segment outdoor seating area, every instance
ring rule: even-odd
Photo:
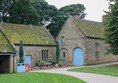
[[[38,63],[37,62],[36,66],[31,69],[33,70],[38,69],[42,70],[47,69],[57,68],[68,67],[69,65],[67,61],[61,61],[57,62],[59,63],[46,61],[42,61]]]

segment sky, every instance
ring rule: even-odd
[[[58,9],[64,6],[72,4],[79,4],[77,3],[82,4],[86,7],[84,8],[86,8],[85,13],[87,13],[86,17],[84,18],[87,20],[96,21],[101,22],[102,20],[102,16],[105,15],[104,10],[107,11],[108,11],[108,7],[109,5],[108,4],[109,2],[105,0],[44,0],[47,1],[49,4],[54,5],[58,8]]]

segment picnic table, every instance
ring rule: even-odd
[[[55,68],[66,67],[70,66],[68,64],[68,62],[64,61],[63,62],[61,61],[58,63],[54,62],[50,63],[52,62],[46,62],[37,64],[37,67],[33,68],[36,69],[48,69]]]
[[[51,63],[49,62],[47,62],[39,65],[40,67],[40,69],[50,69],[51,67]]]

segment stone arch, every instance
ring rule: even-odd
[[[69,60],[69,58],[68,54],[69,54],[67,49],[65,48],[61,48],[60,53],[60,59],[63,59],[67,61]]]

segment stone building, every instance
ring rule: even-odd
[[[86,20],[81,20],[77,17],[71,17],[67,19],[67,20],[61,29],[60,33],[58,35],[57,40],[59,41],[60,47],[60,59],[63,59],[69,62],[71,62],[69,63],[76,66],[81,65],[83,65],[96,64],[108,62],[114,61],[118,61],[118,56],[112,55],[113,56],[107,55],[105,50],[107,46],[106,46],[104,38],[104,26],[103,24],[99,22],[95,22]]]
[[[44,27],[40,26],[27,25],[15,24],[5,23],[1,23],[0,26],[0,73],[3,73],[16,71],[16,65],[19,61],[19,48],[20,40],[24,41],[23,42],[24,54],[24,59],[25,63],[29,64],[32,67],[34,67],[39,60],[54,60],[55,58],[55,54],[56,46],[55,42],[53,38]]]

